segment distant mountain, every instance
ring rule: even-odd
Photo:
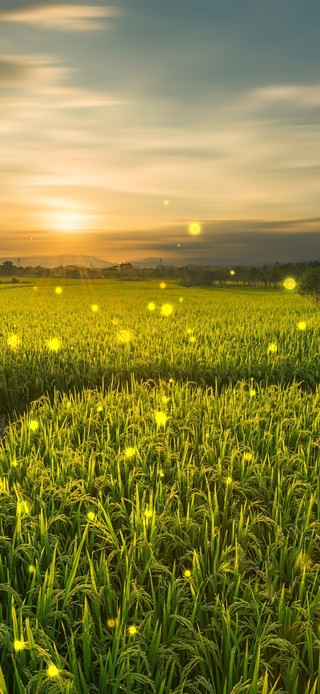
[[[16,257],[12,257],[0,258],[0,265],[5,261],[10,261],[17,266],[19,265],[23,267],[34,267],[41,266],[47,268],[54,268],[60,266],[67,266],[72,265],[85,267],[102,268],[109,267],[115,264],[109,261],[94,257],[94,256],[83,255],[63,254],[64,255],[50,256]]]

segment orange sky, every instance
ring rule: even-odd
[[[296,233],[300,220],[317,218],[319,206],[320,85],[314,59],[314,48],[320,25],[319,9],[313,1],[302,32],[299,4],[294,0],[281,6],[273,0],[260,10],[252,0],[244,0],[240,11],[236,3],[223,3],[219,0],[200,0],[201,12],[189,0],[159,3],[118,1],[116,8],[103,1],[81,3],[49,3],[3,0],[0,19],[6,30],[0,44],[1,143],[0,148],[1,191],[0,255],[28,255],[70,252],[91,253],[113,260],[138,257],[170,252],[181,242],[185,242],[185,252],[192,254],[193,247],[187,239],[188,224],[195,219],[201,221],[203,233],[211,236],[213,253],[215,233],[222,233],[230,221],[239,235],[244,222],[260,224],[271,224],[273,232],[292,219],[291,233]],[[318,222],[306,222],[301,230],[318,232]],[[317,253],[318,241],[314,235],[315,242],[310,254]],[[270,30],[273,25],[273,46],[270,52]]]

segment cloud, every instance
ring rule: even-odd
[[[30,24],[36,27],[63,31],[76,32],[97,31],[103,29],[106,25],[105,20],[110,19],[120,14],[114,7],[107,7],[84,5],[78,5],[66,4],[54,5],[50,4],[42,7],[35,6],[23,9],[0,13],[0,20],[7,22]]]
[[[0,56],[0,86],[5,86],[18,85],[25,81],[29,77],[32,70],[32,66],[14,57],[4,57]]]
[[[277,84],[254,90],[251,94],[258,103],[265,104],[275,104],[273,105],[285,104],[299,108],[316,108],[320,106],[320,84],[301,85],[299,84]]]

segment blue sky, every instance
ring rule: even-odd
[[[112,5],[102,0],[91,2],[37,2],[0,0],[0,125],[1,129],[0,160],[1,190],[0,255],[29,255],[71,252],[88,253],[116,261],[152,255],[184,262],[257,262],[276,260],[319,258],[320,110],[319,47],[320,43],[320,3],[311,0],[303,4],[295,0],[196,0],[116,0]],[[191,221],[200,222],[201,235],[191,238],[188,229]]]

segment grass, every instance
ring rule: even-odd
[[[74,287],[70,282],[58,296],[51,285],[1,293],[3,320],[2,406],[12,420],[0,444],[0,693],[7,694],[64,692],[186,694],[207,692],[215,694],[319,694],[320,613],[319,476],[320,389],[317,384],[319,316],[296,295],[187,290],[170,285],[163,291],[153,284]],[[45,340],[60,339],[62,348],[51,352]],[[167,302],[175,308],[170,316],[161,315],[161,306]],[[118,342],[119,330],[130,331],[129,342]],[[20,340],[14,347],[8,345],[8,337],[14,333]],[[296,327],[300,320],[306,321],[306,331]],[[145,307],[152,300],[157,308],[152,312]],[[268,351],[269,344],[277,344],[277,352]]]

